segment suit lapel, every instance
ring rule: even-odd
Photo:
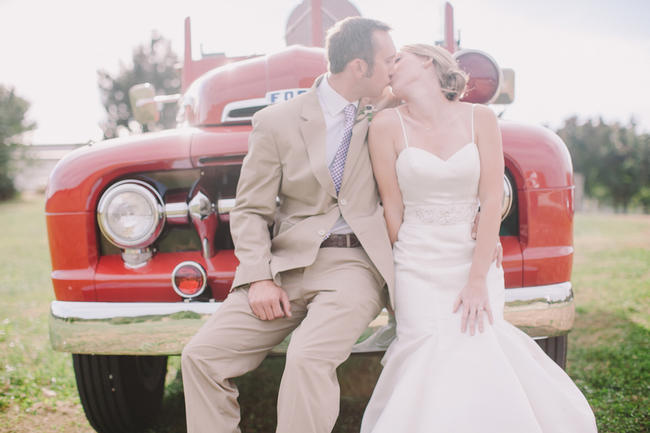
[[[304,140],[310,163],[311,168],[315,176],[324,189],[332,196],[336,198],[336,191],[328,168],[326,162],[326,127],[324,118],[315,88],[318,82],[318,79],[313,89],[306,94],[305,101],[302,108],[301,117],[304,120],[300,127],[303,139]]]

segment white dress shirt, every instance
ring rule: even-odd
[[[317,90],[319,100],[325,120],[326,128],[326,161],[328,168],[333,161],[342,138],[344,130],[344,124],[345,118],[343,109],[351,103],[358,108],[358,101],[350,102],[334,90],[329,84],[328,80],[329,74],[321,80]],[[352,230],[341,215],[329,232],[332,234],[340,234],[351,233]]]

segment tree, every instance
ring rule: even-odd
[[[171,94],[178,93],[180,89],[180,83],[179,74],[176,66],[179,61],[177,56],[171,49],[170,41],[155,33],[153,33],[150,43],[137,46],[133,51],[132,64],[127,66],[120,62],[120,71],[115,77],[105,70],[98,70],[98,84],[102,97],[102,101],[107,113],[107,120],[102,126],[105,138],[117,137],[121,130],[129,132],[136,132],[139,127],[133,116],[128,95],[128,91],[133,85],[148,82],[152,84],[156,89],[157,94]],[[163,129],[175,127],[176,107],[172,104],[168,104],[163,107],[160,118],[160,125]]]
[[[638,180],[640,187],[636,194],[633,196],[632,201],[643,208],[644,213],[650,213],[650,134],[643,134],[639,139],[639,150],[638,154],[639,162],[639,176]]]
[[[629,205],[633,204],[643,207],[646,213],[650,206],[650,136],[646,134],[637,134],[636,123],[632,119],[626,126],[618,123],[606,124],[602,119],[590,120],[580,125],[575,116],[565,120],[564,125],[557,132],[567,145],[571,154],[575,171],[583,174],[585,181],[585,194],[610,203],[617,209],[627,212]]]
[[[27,122],[25,116],[30,106],[29,102],[15,94],[15,89],[5,87],[0,84],[0,200],[5,200],[14,196],[15,190],[10,171],[10,163],[12,154],[20,144],[20,137],[22,133],[34,129],[37,125],[33,122]]]
[[[638,182],[640,166],[638,156],[640,148],[637,135],[635,130],[635,126],[632,121],[629,126],[623,126],[616,124],[610,127],[610,135],[608,143],[608,148],[603,163],[609,169],[603,170],[602,175],[609,192],[610,200],[616,209],[621,209],[626,212],[633,196],[638,192],[640,186]]]

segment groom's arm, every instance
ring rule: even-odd
[[[271,253],[271,243],[269,228],[273,223],[276,207],[276,201],[281,181],[281,164],[270,120],[263,110],[253,117],[253,129],[250,135],[248,152],[243,162],[237,188],[235,205],[230,214],[230,227],[235,249],[235,254],[239,261],[233,282],[233,288],[261,280],[272,280],[270,265]]]

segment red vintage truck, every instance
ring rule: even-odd
[[[269,55],[242,58],[212,57],[194,61],[191,57],[189,23],[186,19],[186,42],[178,125],[176,129],[104,141],[75,150],[60,161],[51,174],[47,190],[46,215],[52,266],[52,280],[56,300],[51,303],[50,336],[53,349],[71,353],[81,401],[91,425],[99,432],[132,432],[147,426],[161,405],[168,356],[179,355],[185,343],[227,296],[237,263],[229,230],[229,210],[233,205],[241,163],[246,153],[251,117],[256,111],[305,91],[327,67],[323,48],[293,45]],[[561,367],[566,363],[567,334],[573,325],[574,311],[571,277],[573,250],[573,169],[567,148],[557,135],[545,128],[502,120],[500,124],[505,155],[504,194],[501,229],[506,287],[506,318],[534,338]],[[469,89],[463,100],[486,104],[513,102],[514,72],[501,69],[488,54],[473,50],[459,50],[454,39],[451,6],[447,6],[444,46],[453,53],[470,76]],[[393,336],[385,311],[372,323],[352,352],[382,354]],[[153,92],[147,85],[134,88],[132,104],[143,121],[156,119]],[[327,24],[313,14],[311,28],[322,28]],[[321,43],[322,34],[314,31],[312,42]],[[282,345],[274,353],[282,355]]]

